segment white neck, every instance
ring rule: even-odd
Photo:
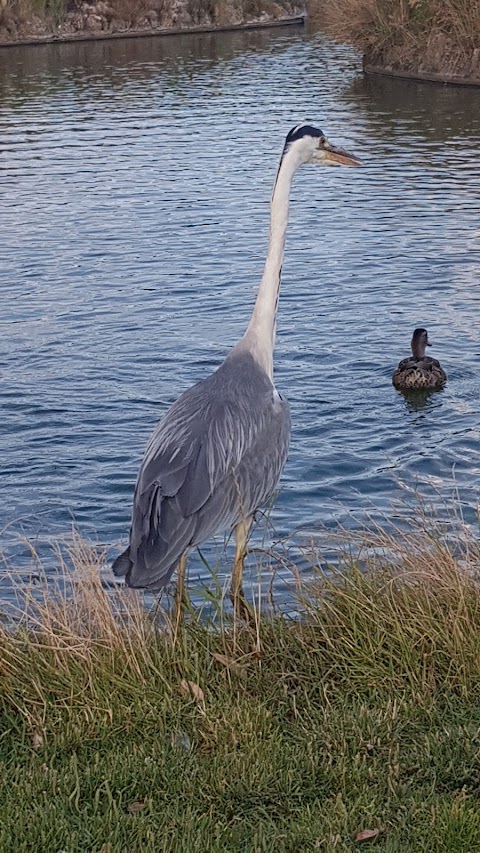
[[[291,149],[283,158],[278,174],[271,201],[270,235],[267,256],[264,269],[251,319],[245,334],[238,346],[249,350],[271,379],[273,379],[273,354],[276,330],[276,316],[282,266],[284,254],[285,238],[288,221],[290,190],[294,173],[302,161],[295,155],[295,151]]]

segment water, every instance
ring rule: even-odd
[[[2,309],[0,319],[0,512],[1,546],[12,567],[30,565],[29,538],[49,565],[49,543],[76,525],[86,537],[117,549],[128,528],[132,491],[145,442],[156,420],[183,389],[210,372],[244,331],[262,270],[268,228],[269,198],[284,134],[306,117],[365,160],[362,170],[305,168],[295,177],[279,311],[275,382],[291,401],[293,426],[291,451],[271,520],[278,535],[335,523],[358,524],[368,515],[397,513],[399,499],[416,491],[441,511],[455,493],[467,521],[474,523],[478,497],[480,396],[480,252],[478,151],[480,123],[476,91],[361,77],[359,55],[319,35],[296,29],[19,48],[0,51],[0,92]],[[411,332],[416,325],[425,325],[449,377],[447,388],[415,406],[393,390],[390,376],[398,360],[408,354]],[[191,577],[207,578],[201,561],[193,558]]]

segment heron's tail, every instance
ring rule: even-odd
[[[112,565],[112,569],[115,576],[120,577],[124,577],[129,572],[133,565],[133,564],[130,558],[130,549],[128,546],[127,549],[118,556],[115,560]]]

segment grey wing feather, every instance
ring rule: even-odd
[[[199,543],[216,532],[231,527],[241,519],[252,515],[255,510],[266,503],[272,496],[277,486],[288,452],[290,433],[290,415],[289,406],[286,400],[282,400],[269,406],[263,424],[259,428],[250,446],[245,452],[236,469],[224,478],[197,515],[197,526],[195,543]]]
[[[136,486],[129,548],[115,562],[113,568],[117,574],[125,574],[128,585],[158,590],[168,582],[180,557],[188,548],[233,525],[244,515],[250,514],[271,495],[277,484],[288,450],[290,420],[288,404],[277,395],[268,377],[255,365],[250,357],[228,361],[215,374],[187,391],[172,406],[158,425],[148,445]]]

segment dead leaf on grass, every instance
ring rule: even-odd
[[[140,811],[147,805],[147,801],[140,801],[142,802],[137,802],[131,803],[128,807],[128,811],[132,814],[134,814]]]
[[[204,693],[202,689],[199,685],[194,682],[184,679],[182,679],[180,683],[181,690],[185,693],[193,695],[197,702],[204,703]]]
[[[379,827],[374,829],[366,829],[357,833],[355,837],[355,842],[360,842],[375,839],[380,833]]]
[[[37,730],[33,732],[32,739],[32,743],[33,749],[37,750],[43,746],[44,744],[44,737],[42,733]]]
[[[239,675],[244,675],[244,670],[242,666],[236,661],[232,659],[227,656],[220,653],[213,653],[212,656],[216,661],[226,668]]]

